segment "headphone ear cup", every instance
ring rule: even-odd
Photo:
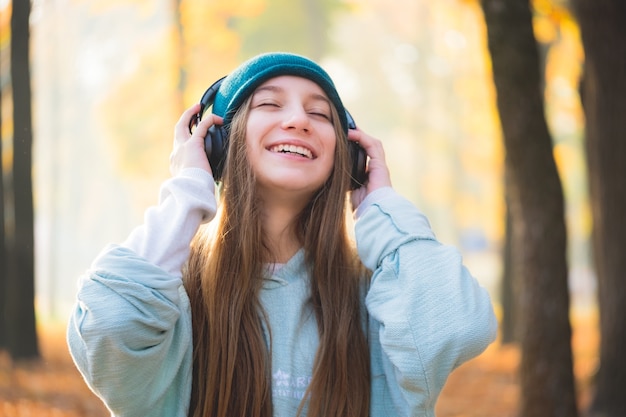
[[[205,139],[205,149],[213,175],[214,181],[220,181],[222,177],[227,152],[228,142],[228,133],[224,127],[213,125],[209,129]]]
[[[351,189],[354,190],[360,188],[364,184],[367,179],[366,164],[367,159],[367,155],[364,149],[356,142],[350,141],[349,144],[349,150],[352,164],[351,171]]]
[[[215,181],[221,180],[227,152],[228,131],[222,126],[216,126],[214,125],[210,127],[204,140],[205,144],[205,149],[213,175]],[[198,123],[206,110],[213,105],[221,84],[225,77],[223,77],[216,81],[205,91],[200,100],[200,111],[196,118],[192,123]]]
[[[348,140],[348,146],[351,163],[351,189],[354,190],[359,188],[364,184],[367,179],[366,165],[367,161],[367,152],[356,142]],[[356,124],[353,118],[346,108],[345,112],[347,119],[348,129],[357,129]]]

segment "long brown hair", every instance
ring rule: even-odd
[[[205,227],[195,236],[184,278],[185,286],[190,298],[193,328],[193,380],[189,417],[272,417],[271,365],[271,336],[264,333],[264,326],[271,331],[259,298],[264,276],[264,263],[271,259],[263,234],[259,203],[255,195],[254,177],[247,159],[245,136],[250,98],[239,109],[231,125],[229,151],[220,198],[220,207],[211,227]],[[347,232],[346,217],[346,194],[350,186],[347,140],[338,120],[336,109],[331,105],[337,140],[334,167],[330,177],[301,213],[297,221],[297,234],[304,248],[306,260],[311,269],[311,305],[317,321],[320,342],[316,353],[312,379],[298,411],[312,417],[363,417],[369,414],[370,384],[369,351],[364,330],[360,299],[360,282],[366,276]]]

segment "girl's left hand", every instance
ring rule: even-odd
[[[351,196],[352,209],[356,209],[368,194],[379,188],[391,186],[391,182],[389,170],[385,160],[384,150],[381,142],[357,128],[348,130],[348,139],[359,143],[362,148],[366,151],[368,157],[367,170],[368,178],[363,186],[357,189],[352,191]]]

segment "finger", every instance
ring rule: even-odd
[[[197,135],[203,138],[206,137],[207,132],[209,128],[213,125],[223,125],[223,118],[212,113],[207,115],[199,122],[194,131],[193,135]]]
[[[200,104],[198,103],[190,107],[185,110],[181,115],[178,121],[175,126],[175,139],[185,139],[190,137],[191,133],[192,121],[198,114],[200,110]]]
[[[370,159],[383,159],[384,161],[385,156],[384,149],[381,141],[367,134],[359,129],[351,129],[348,133],[348,139],[359,143],[360,146],[365,150],[367,154]]]
[[[367,166],[368,179],[364,185],[367,193],[379,188],[391,185],[390,173],[385,158],[385,154],[382,142],[375,138],[358,129],[349,133],[348,138],[359,143],[359,144],[365,151],[369,158]],[[362,191],[354,195],[355,201],[364,196]]]
[[[184,111],[176,125],[175,130],[175,141],[184,142],[195,136],[204,139],[208,130],[214,123],[219,125],[223,123],[223,118],[211,113],[207,114],[198,124],[197,120],[200,116],[198,112],[200,111],[200,104],[195,104]],[[192,130],[193,125],[196,127]]]

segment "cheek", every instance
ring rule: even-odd
[[[327,153],[330,157],[331,163],[332,165],[337,151],[337,141],[334,130],[333,130],[325,136],[324,142]]]
[[[252,156],[255,150],[257,150],[261,145],[260,140],[259,133],[258,129],[248,126],[246,130],[245,142],[246,150],[248,157]]]
[[[258,143],[256,143],[252,141],[246,141],[245,151],[247,162],[253,167],[257,165],[257,159],[258,161],[260,151],[258,147]]]
[[[327,144],[327,152],[326,168],[326,169],[329,176],[334,167],[335,163],[337,150],[336,147],[336,143],[337,142],[333,141]]]

